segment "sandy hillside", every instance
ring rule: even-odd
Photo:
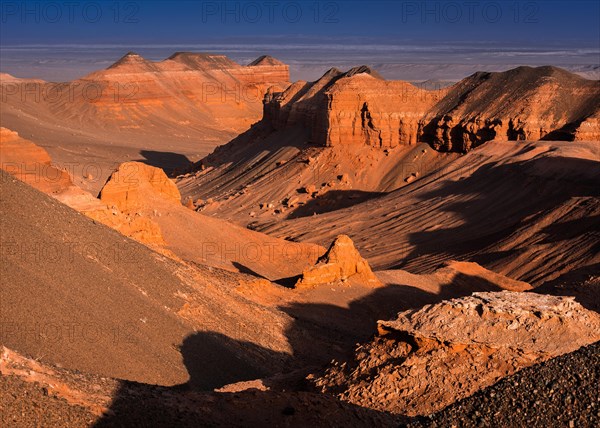
[[[556,413],[556,390],[565,398],[561,421],[578,421],[573,412],[591,413],[588,391],[564,392],[576,380],[587,389],[595,378],[586,346],[600,340],[599,287],[600,243],[600,147],[598,83],[553,67],[521,67],[501,73],[477,73],[441,90],[424,90],[404,81],[388,81],[367,65],[344,72],[334,68],[315,81],[289,83],[288,65],[265,55],[243,67],[224,56],[180,52],[156,63],[131,52],[108,68],[60,86],[79,98],[32,101],[16,93],[26,84],[47,91],[52,84],[1,75],[3,95],[0,135],[0,306],[0,422],[8,426],[307,426],[398,426],[404,424],[448,425],[464,408],[471,419],[483,423],[507,405],[507,395],[548,393],[538,400]],[[502,379],[517,379],[531,386],[531,370],[558,386],[538,385],[534,391],[513,388]],[[516,411],[501,422],[516,425],[545,420],[538,411]],[[256,91],[256,98],[230,99],[231,88]],[[133,91],[134,103],[107,93],[114,88]],[[553,378],[564,363],[572,373],[564,382]],[[104,93],[95,99],[80,99],[91,85]],[[481,399],[490,406],[478,413]]]
[[[282,92],[266,93],[263,119],[249,130],[203,159],[192,173],[179,177],[178,184],[184,198],[190,198],[199,210],[246,225],[256,225],[323,213],[355,205],[407,185],[432,172],[441,173],[459,155],[487,141],[564,140],[599,141],[600,87],[597,81],[589,80],[555,67],[519,67],[502,73],[475,73],[451,87],[437,90],[427,90],[402,81],[386,81],[373,69],[362,65],[345,72],[333,68],[315,82],[295,82]]]
[[[598,190],[600,181],[599,144],[594,142],[511,142],[492,141],[472,151],[444,167],[403,188],[351,207],[319,215],[261,225],[257,229],[273,235],[318,243],[325,243],[338,233],[347,233],[356,243],[358,248],[376,268],[400,267],[415,273],[430,271],[445,260],[458,258],[477,262],[500,273],[538,285],[573,269],[598,263]]]
[[[0,121],[3,126],[19,132],[21,136],[34,140],[48,150],[55,162],[73,170],[76,184],[85,189],[97,193],[111,172],[119,163],[129,160],[141,160],[149,164],[162,167],[169,172],[181,170],[246,129],[261,117],[263,95],[270,86],[284,88],[288,85],[289,75],[288,66],[270,57],[261,57],[247,66],[240,65],[222,55],[202,54],[179,52],[162,61],[153,62],[131,52],[106,69],[95,72],[74,81],[61,83],[34,81],[3,76],[0,82],[2,93]],[[93,179],[82,179],[91,174]]]

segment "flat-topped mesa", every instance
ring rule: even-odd
[[[241,66],[224,55],[218,54],[203,53],[183,52],[176,52],[165,60],[162,62],[170,61],[177,62],[185,65],[191,69],[205,70],[216,69],[231,69],[240,68]]]
[[[265,82],[272,82],[278,90],[283,90],[287,86],[281,86],[280,82],[289,82],[290,78],[289,71],[289,66],[273,57],[264,55],[258,58],[246,66],[241,66],[233,71],[234,76],[241,81],[246,82],[254,82],[258,81]]]
[[[360,66],[343,73],[336,68],[329,69],[319,80],[309,83],[299,81],[293,84],[281,94],[270,94],[265,101],[264,118],[275,130],[300,124],[311,128],[311,143],[323,146],[330,146],[342,144],[365,144],[377,147],[394,147],[400,145],[416,144],[419,120],[434,104],[440,96],[434,91],[424,91],[405,81],[386,81],[378,73],[368,66]]]
[[[133,52],[129,52],[108,68],[93,72],[74,82],[73,91],[58,91],[59,100],[53,99],[50,108],[59,115],[58,120],[71,121],[75,118],[107,128],[116,128],[120,131],[139,130],[150,122],[160,123],[155,132],[170,135],[188,135],[198,132],[201,138],[212,141],[227,141],[261,119],[264,95],[271,86],[280,91],[289,86],[289,67],[274,59],[263,58],[254,62],[258,65],[243,66],[223,55],[207,53],[177,52],[162,61],[148,60]],[[7,97],[10,103],[21,109],[17,90]],[[94,87],[95,91],[88,91],[88,87]],[[40,104],[48,104],[43,99]]]

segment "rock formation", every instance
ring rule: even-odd
[[[600,110],[600,85],[598,81],[589,80],[555,67],[521,67],[498,73],[480,72],[466,78],[450,88],[444,98],[431,109],[420,122],[418,140],[430,143],[438,150],[465,152],[489,140],[598,140],[599,131],[597,117]]]
[[[118,231],[124,235],[143,243],[160,245],[164,243],[159,225],[147,217],[142,217],[137,213],[127,214],[114,207],[109,206],[74,184],[68,171],[59,168],[53,165],[50,156],[43,148],[28,140],[20,137],[17,133],[5,128],[0,128],[0,168],[37,189],[52,196],[63,203],[93,219],[102,223]],[[159,189],[167,188],[166,193],[178,192],[175,186],[167,178],[168,184],[160,180],[161,176],[158,171],[164,176],[163,170],[153,171],[145,170],[146,174],[144,179],[153,181]],[[120,175],[124,184],[130,187],[142,181],[139,177],[132,176],[133,169],[129,168],[128,175]],[[144,199],[137,191],[125,192],[126,197]],[[110,187],[117,187],[113,182]],[[168,188],[169,183],[175,188]],[[147,167],[152,170],[157,168]]]
[[[416,139],[419,120],[440,96],[439,92],[421,90],[408,82],[398,81],[386,81],[368,66],[361,66],[344,73],[334,68],[325,73],[318,81],[312,83],[296,82],[281,94],[266,94],[264,118],[276,129],[301,123],[312,129],[312,142],[319,145],[328,146],[343,144],[367,144],[375,147],[390,148],[400,145],[416,144]]]
[[[240,65],[223,55],[178,52],[163,61],[156,62],[145,59],[137,54],[130,52],[107,69],[92,73],[81,79],[82,84],[100,87],[101,96],[93,99],[94,114],[105,116],[113,114],[117,117],[106,117],[108,123],[131,122],[131,118],[143,119],[149,115],[162,115],[180,122],[187,120],[191,123],[218,129],[232,129],[240,133],[260,117],[260,106],[267,89],[272,86],[281,90],[289,84],[289,67],[276,60],[258,60],[247,66]],[[120,92],[116,95],[112,87],[119,88]]]
[[[146,208],[151,204],[152,198],[157,197],[172,201],[173,203],[180,204],[180,195],[176,185],[166,175],[162,169],[154,167],[138,162],[127,162],[120,165],[118,169],[111,176],[100,192],[99,199],[108,205],[115,206],[124,211],[134,211],[137,209]]]
[[[335,211],[275,222],[266,220],[254,229],[276,236],[312,242],[331,242],[340,232],[349,235],[375,270],[401,268],[414,273],[431,273],[447,260],[474,261],[500,274],[538,286],[567,272],[600,263],[600,254],[595,250],[598,240],[596,231],[600,226],[600,179],[599,144],[595,142],[509,142],[491,141],[405,187]],[[221,213],[231,207],[222,202]],[[380,172],[366,169],[374,175]]]
[[[296,288],[312,287],[320,285],[348,281],[373,286],[382,285],[372,271],[367,261],[360,256],[360,254],[349,237],[345,235],[339,235],[334,241],[324,255],[318,259],[316,265],[304,270],[302,276],[296,284]]]
[[[324,392],[335,393],[343,400],[366,407],[405,415],[428,414],[471,394],[522,368],[577,349],[600,339],[600,314],[585,309],[572,298],[504,291],[474,293],[469,297],[455,299],[399,313],[396,320],[378,322],[379,335],[371,342],[357,347],[353,359],[343,363],[333,363],[322,377],[311,377],[316,387]]]
[[[57,83],[28,79],[18,79],[2,75],[0,81],[0,121],[4,126],[17,131],[28,138],[43,142],[55,162],[74,165],[72,174],[77,186],[96,194],[111,172],[120,163],[131,160],[147,159],[155,166],[160,166],[170,174],[186,170],[194,162],[209,154],[215,147],[229,141],[261,118],[264,95],[270,87],[282,92],[289,84],[289,67],[271,57],[262,57],[245,67],[221,55],[179,52],[161,61],[151,61],[131,52],[106,69],[97,71],[70,82]],[[94,180],[84,179],[88,164],[92,164],[96,176]]]
[[[365,65],[343,73],[336,69],[331,69],[315,83],[296,82],[282,93],[267,93],[264,117],[276,129],[301,123],[312,129],[312,142],[319,145],[362,144],[385,148],[427,142],[439,150],[464,152],[488,140],[537,140],[542,139],[565,140],[598,140],[598,113],[600,109],[600,86],[597,81],[588,80],[556,67],[522,67],[499,73],[475,73],[449,88],[441,90],[424,90],[403,81],[386,81]]]
[[[18,133],[1,126],[0,131],[0,168],[8,172],[12,175],[44,192],[54,194],[61,192],[73,184],[67,171],[63,170],[52,165],[50,157],[46,150],[30,141],[20,137]]]

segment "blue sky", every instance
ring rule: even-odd
[[[174,50],[192,50],[225,51],[234,57],[245,59],[258,52],[295,55],[317,61],[331,56],[333,52],[361,53],[367,60],[369,51],[375,51],[376,62],[386,58],[382,50],[388,50],[391,60],[406,61],[413,55],[416,61],[433,61],[442,54],[458,53],[469,61],[469,52],[497,52],[498,62],[503,56],[513,61],[523,50],[527,54],[538,51],[550,60],[597,64],[600,60],[600,2],[590,0],[556,1],[407,1],[399,0],[377,1],[284,1],[277,0],[237,1],[2,1],[0,11],[0,69],[11,72],[18,63],[21,68],[37,54],[45,57],[30,65],[39,69],[60,60],[60,52],[75,67],[92,68],[72,62],[83,55],[89,64],[96,50],[102,63],[129,50],[136,50],[155,59]],[[86,51],[78,57],[68,57],[75,50]],[[582,53],[583,57],[574,59],[574,53]]]

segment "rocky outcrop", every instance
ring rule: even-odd
[[[582,121],[574,132],[574,140],[579,141],[600,141],[600,110],[595,113]]]
[[[464,152],[489,140],[581,140],[585,139],[597,141],[600,133],[597,120],[585,120],[600,111],[600,85],[598,81],[589,80],[555,67],[546,66],[537,68],[521,67],[498,73],[480,72],[466,78],[449,89],[443,99],[421,119],[418,138],[439,150]]]
[[[259,106],[268,88],[273,86],[282,90],[289,84],[289,67],[273,58],[269,60],[261,57],[247,66],[243,66],[222,55],[185,52],[177,52],[165,60],[156,62],[145,59],[136,53],[130,52],[107,69],[90,74],[81,80],[88,82],[97,82],[103,86],[105,82],[123,89],[121,99],[114,98],[114,91],[102,91],[102,97],[94,100],[94,104],[101,107],[131,110],[140,104],[147,108],[166,107],[180,109],[185,101],[185,107],[189,109],[189,103],[201,112],[216,115],[213,119],[218,123],[234,118],[241,119],[240,111],[246,110],[246,117],[255,106]],[[131,87],[129,91],[124,90],[126,85]],[[170,89],[171,82],[176,85]],[[231,111],[223,108],[228,106]],[[236,109],[230,109],[234,104]]]
[[[65,170],[56,167],[52,165],[50,157],[46,150],[30,141],[19,136],[20,135],[16,132],[3,127],[0,130],[0,167],[12,175],[34,187],[46,193],[52,194],[56,194],[63,191],[73,184],[69,173]]]
[[[138,168],[125,168],[111,184],[107,193],[106,201],[101,201],[74,184],[68,172],[53,165],[50,156],[43,148],[28,140],[21,138],[17,133],[5,128],[0,128],[0,168],[33,187],[52,196],[61,202],[83,214],[116,230],[125,235],[145,244],[160,245],[164,244],[160,227],[152,220],[136,212],[123,212],[115,205],[121,205],[124,210],[133,208],[145,198],[142,194],[145,185],[149,182],[158,193],[179,201],[178,192],[174,184],[164,176],[163,171],[149,166],[150,170],[140,167],[146,173],[134,174]],[[118,200],[121,196],[127,201]],[[120,181],[121,187],[117,186]]]
[[[166,175],[162,169],[154,167],[138,162],[127,162],[120,165],[117,171],[113,173],[101,191],[99,196],[100,200],[110,206],[115,206],[124,211],[131,211],[147,207],[151,204],[152,199],[158,197],[180,205],[180,195],[176,185]]]
[[[427,142],[437,150],[465,152],[488,140],[575,140],[599,140],[600,133],[597,116],[600,109],[600,86],[597,81],[588,80],[556,67],[521,67],[501,73],[475,73],[450,88],[439,90],[426,90],[402,81],[386,81],[365,65],[344,73],[336,69],[329,70],[321,79],[312,83],[296,82],[282,93],[266,93],[264,118],[275,129],[301,124],[312,129],[312,142],[319,145],[362,144],[385,148]]]
[[[3,110],[14,109],[16,114],[27,114],[38,117],[40,108],[54,120],[67,126],[80,127],[81,123],[107,131],[123,131],[137,133],[150,129],[152,135],[178,136],[183,139],[195,134],[208,140],[224,142],[241,132],[260,119],[263,99],[268,89],[273,86],[281,91],[289,85],[289,67],[274,59],[264,59],[246,66],[237,63],[223,55],[178,52],[161,61],[151,61],[133,52],[129,52],[106,69],[93,72],[77,80],[60,84],[28,80],[2,79],[1,84]]]
[[[360,254],[349,237],[345,235],[339,235],[334,241],[324,255],[318,259],[316,265],[306,269],[296,284],[296,288],[313,287],[320,285],[327,284],[350,281],[361,284],[372,286],[380,286],[380,282],[372,271],[368,263]]]
[[[471,394],[522,368],[577,349],[600,339],[600,314],[585,309],[572,298],[503,291],[474,293],[469,297],[455,299],[399,313],[396,320],[378,322],[379,335],[371,342],[357,347],[353,360],[332,365],[322,377],[310,377],[316,387],[323,391],[337,394],[339,398],[366,407],[407,415],[428,414]]]
[[[367,144],[375,147],[390,148],[400,145],[416,144],[416,138],[420,119],[439,97],[439,93],[435,91],[424,91],[407,82],[399,81],[386,81],[378,73],[366,66],[361,66],[344,73],[334,68],[314,83],[296,82],[282,93],[276,94],[270,93],[266,95],[264,117],[276,129],[302,124],[312,129],[312,142],[319,145],[328,146],[343,144]]]

